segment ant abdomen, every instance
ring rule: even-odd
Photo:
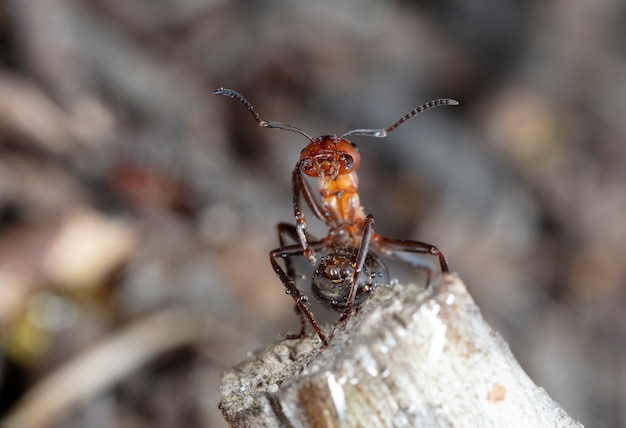
[[[316,267],[312,277],[312,291],[317,300],[329,309],[339,312],[344,312],[355,276],[354,265],[359,249],[355,247],[334,248],[331,252],[322,256],[319,263]],[[379,256],[369,251],[365,259],[361,274],[358,281],[353,307],[358,307],[375,287],[389,283],[389,276],[387,267]]]

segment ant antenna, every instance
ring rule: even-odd
[[[302,135],[312,142],[314,141],[312,137],[302,130],[291,125],[286,124],[274,121],[265,120],[261,119],[259,115],[249,101],[239,93],[231,89],[225,88],[219,88],[211,92],[215,95],[222,95],[227,96],[236,100],[243,104],[256,120],[259,126],[267,128],[271,128],[284,130],[294,132]]]
[[[386,137],[389,133],[414,116],[422,112],[438,106],[453,105],[457,105],[460,103],[454,99],[444,98],[433,100],[420,106],[409,112],[391,126],[385,129],[358,129],[346,132],[338,138],[342,138],[353,135],[358,135],[376,137]]]

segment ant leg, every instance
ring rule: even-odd
[[[295,226],[291,224],[281,222],[277,224],[279,243],[281,248],[287,246],[286,236],[296,242],[298,241],[298,234]],[[305,335],[306,323],[306,319],[298,305],[294,305],[294,309],[300,320],[301,328],[299,334],[291,334],[285,335],[285,339],[292,339],[303,338]],[[295,284],[295,277],[296,275],[291,256],[284,258],[286,269],[286,274]],[[309,235],[308,239],[317,241],[317,239]]]
[[[332,223],[332,219],[330,215],[326,212],[320,202],[313,196],[313,192],[310,186],[309,182],[307,182],[303,176],[301,171],[298,165],[294,172],[297,176],[295,178],[299,187],[303,194],[305,201],[316,217],[320,220],[326,223]]]
[[[283,222],[277,223],[277,228],[279,236],[279,241],[281,246],[285,246],[290,245],[286,242],[285,238],[289,238],[295,242],[293,243],[299,243],[299,234],[295,225]],[[306,236],[307,242],[322,242],[318,238],[311,234],[307,233]]]
[[[295,305],[294,310],[298,317],[300,321],[300,329],[299,333],[293,334],[283,334],[283,340],[300,339],[304,338],[306,334],[306,320],[305,316],[298,306],[299,305]]]
[[[386,256],[407,262],[411,262],[406,257],[402,257],[401,253],[410,253],[434,255],[438,257],[439,262],[442,273],[448,273],[449,270],[446,258],[438,248],[430,244],[418,241],[387,238],[376,234],[373,238],[376,246],[376,249]],[[429,285],[433,271],[432,267],[425,263],[421,263],[416,266],[427,270],[427,284]]]
[[[297,228],[293,225],[288,223],[280,222],[277,226],[280,247],[284,247],[288,245],[285,239],[286,236],[295,242],[299,242],[299,234]],[[295,280],[295,270],[292,265],[290,258],[286,258],[285,262],[287,269],[287,275],[291,278]],[[323,246],[324,240],[321,241],[314,236],[310,234],[306,233],[307,242],[314,242],[314,245],[321,248]]]
[[[308,300],[307,296],[300,292],[295,283],[294,279],[285,272],[278,263],[276,259],[289,259],[290,257],[303,255],[303,251],[300,245],[292,245],[281,247],[271,251],[269,255],[272,267],[286,289],[286,293],[292,297],[299,311],[310,323],[321,340],[324,346],[328,345],[327,340],[321,329],[315,320],[311,311],[307,308],[306,304]],[[323,247],[320,242],[316,246]]]
[[[286,237],[290,238],[296,242],[298,242],[298,237],[296,229],[294,225],[282,222],[277,224],[278,237],[279,241],[280,248],[287,246]],[[286,274],[293,280],[295,280],[295,270],[292,261],[290,257],[284,259],[286,267]]]
[[[301,202],[301,196],[303,196],[306,202],[316,217],[328,224],[331,218],[325,212],[320,203],[313,197],[313,193],[310,187],[303,177],[300,168],[300,161],[298,161],[292,175],[293,206],[294,210],[294,215],[296,222],[296,229],[298,236],[304,255],[312,266],[316,265],[315,251],[308,243],[306,235],[307,224]]]
[[[446,258],[438,248],[430,244],[418,241],[395,239],[379,236],[381,235],[376,235],[373,239],[376,243],[378,249],[383,253],[387,254],[401,252],[407,252],[423,254],[428,254],[437,256],[443,273],[448,273],[449,269]]]
[[[369,245],[372,237],[374,220],[372,214],[366,216],[364,223],[364,230],[362,240],[357,255],[350,293],[344,310],[338,322],[340,322],[346,319],[352,310],[354,301],[358,287],[358,283],[359,279],[362,274],[363,268],[369,249]]]

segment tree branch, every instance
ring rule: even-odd
[[[521,368],[503,338],[487,325],[462,281],[455,275],[444,275],[434,287],[424,291],[413,285],[380,287],[344,325],[338,327],[328,348],[320,351],[320,344],[314,337],[275,343],[257,352],[249,359],[224,374],[221,385],[222,400],[220,407],[227,422],[234,427],[273,427],[284,426],[307,427],[401,427],[408,426],[431,427],[498,427],[507,426],[560,427],[579,427],[583,426],[572,419],[539,387],[535,385]]]

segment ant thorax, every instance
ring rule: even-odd
[[[333,181],[328,184],[323,183],[320,178],[319,189],[322,203],[326,211],[332,220],[333,224],[338,227],[348,227],[357,226],[358,229],[362,226],[365,215],[360,202],[360,198],[358,192],[358,178],[356,172],[351,172],[336,177]],[[362,234],[360,230],[355,234]]]

